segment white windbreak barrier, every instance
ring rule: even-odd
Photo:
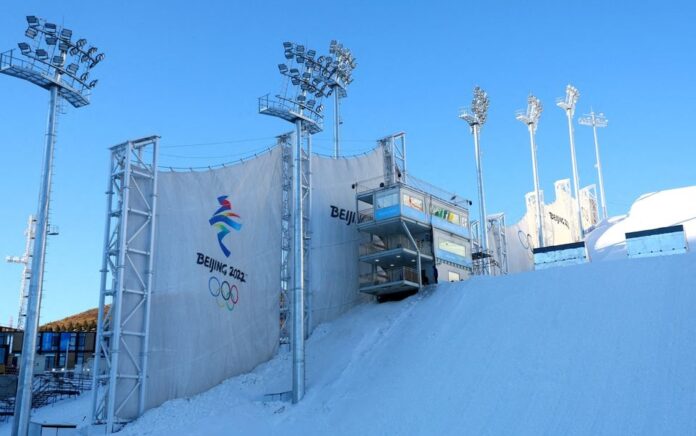
[[[359,244],[361,236],[357,230],[356,191],[352,184],[371,180],[376,186],[383,181],[384,167],[383,148],[379,147],[364,155],[353,157],[336,159],[314,155],[312,159],[313,186],[311,226],[312,230],[309,304],[311,309],[310,318],[310,331],[318,324],[332,319],[368,297],[358,292],[359,264],[358,260]]]
[[[201,172],[160,172],[158,186],[159,190],[150,332],[147,408],[153,407],[167,400],[199,393],[272,357],[276,350],[278,339],[281,202],[281,149],[277,146],[267,154],[234,166]]]
[[[163,172],[159,174],[156,231],[146,407],[151,408],[171,399],[197,394],[232,376],[248,371],[274,354],[279,340],[279,317],[282,187],[281,147],[275,147],[269,153],[230,167],[198,172]],[[310,284],[307,294],[310,307],[310,332],[317,324],[330,320],[367,298],[358,292],[358,255],[360,236],[358,232],[354,183],[372,178],[376,186],[382,180],[384,163],[382,147],[359,157],[333,159],[316,155],[312,157],[313,190],[312,194]]]

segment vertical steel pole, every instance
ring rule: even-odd
[[[295,201],[294,214],[294,235],[293,240],[294,262],[294,271],[293,278],[294,282],[293,303],[293,326],[292,341],[293,359],[292,402],[297,403],[303,398],[305,385],[304,336],[304,305],[303,248],[304,244],[303,237],[302,178],[302,145],[301,141],[302,129],[302,119],[296,119],[294,185],[294,197]]]
[[[481,245],[481,249],[484,254],[488,252],[488,240],[484,191],[482,173],[481,156],[479,142],[479,132],[480,126],[477,124],[473,124],[472,127],[473,132],[475,149],[477,178],[478,182],[480,223],[479,228],[481,235],[480,239]],[[488,275],[488,262],[484,257],[483,268],[483,273]]]
[[[339,158],[339,140],[340,118],[340,100],[339,95],[338,88],[334,88],[334,150],[334,158]]]
[[[60,97],[58,93],[59,87],[55,85],[50,88],[50,101],[46,141],[43,160],[42,179],[39,192],[39,200],[30,282],[27,306],[27,310],[19,376],[12,432],[13,436],[25,436],[28,432],[32,401],[32,384],[42,291],[50,199],[55,136],[55,125]]]
[[[580,192],[579,181],[576,158],[574,138],[574,132],[572,120],[572,115],[570,110],[566,110],[567,117],[568,121],[570,142],[572,167],[575,196],[575,201],[579,233],[579,239],[580,241],[584,240],[584,232],[582,220],[582,212],[580,204]]]
[[[602,219],[606,219],[608,217],[606,205],[606,201],[604,189],[603,176],[601,166],[600,156],[599,149],[598,141],[596,120],[595,113],[591,112],[592,123],[594,138],[596,156],[596,160],[601,199]]]
[[[537,226],[538,246],[539,248],[544,246],[544,215],[542,215],[542,210],[540,193],[539,184],[536,147],[534,130],[535,126],[534,124],[528,124],[528,128],[530,136],[531,152],[533,169],[534,187],[536,199],[536,222]]]

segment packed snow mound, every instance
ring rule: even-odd
[[[125,429],[124,434],[292,434],[382,435],[387,434],[609,434],[696,434],[696,388],[696,290],[696,255],[684,255],[591,264],[500,277],[476,278],[465,282],[441,284],[428,292],[399,303],[362,305],[330,324],[319,327],[307,344],[307,395],[298,405],[262,401],[264,394],[289,388],[290,358],[286,353],[246,375],[234,378],[211,391],[190,400],[176,400],[150,412]]]
[[[634,202],[628,214],[610,218],[600,223],[587,237],[587,245],[592,261],[613,260],[626,258],[625,233],[682,224],[689,244],[692,249],[696,248],[696,186],[687,187],[661,191],[643,195]]]
[[[241,434],[268,435],[381,435],[540,434],[615,435],[696,434],[696,298],[696,255],[690,254],[595,263],[499,277],[479,277],[463,282],[440,284],[400,303],[362,304],[331,323],[320,325],[307,342],[307,394],[298,405],[265,399],[263,395],[290,389],[291,355],[285,351],[248,374],[235,377],[196,397],[170,401],[125,427],[121,435],[214,435]],[[89,400],[55,405],[52,415],[77,416],[88,415]],[[8,426],[0,426],[0,433],[9,432]]]

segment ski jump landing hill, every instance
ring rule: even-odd
[[[642,196],[626,216],[610,219],[591,233],[593,263],[499,277],[477,277],[465,282],[439,284],[414,297],[398,303],[361,304],[336,319],[318,326],[307,343],[307,395],[298,405],[265,400],[264,395],[289,388],[291,359],[284,351],[247,374],[237,376],[196,397],[168,401],[122,429],[122,434],[178,435],[273,434],[524,434],[615,435],[696,434],[696,418],[696,257],[695,253],[627,260],[620,252],[624,230],[683,223],[692,249],[696,239],[692,228],[696,215],[696,186]],[[36,420],[88,422],[88,397],[37,411]],[[2,426],[0,434],[9,433],[9,425]]]

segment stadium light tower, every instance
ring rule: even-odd
[[[294,210],[293,217],[293,256],[294,254],[292,335],[293,369],[292,400],[295,404],[303,398],[305,389],[305,363],[304,340],[305,336],[304,315],[304,297],[305,293],[304,272],[305,235],[303,197],[307,195],[307,200],[311,202],[311,167],[307,172],[307,179],[304,178],[302,163],[302,136],[305,131],[308,135],[308,147],[307,151],[308,165],[311,164],[311,135],[320,132],[323,127],[323,106],[320,102],[322,98],[332,93],[331,78],[336,68],[333,58],[322,56],[316,57],[316,51],[291,42],[284,42],[285,58],[291,64],[278,64],[279,72],[289,80],[293,86],[286,94],[273,97],[266,95],[259,98],[259,113],[277,117],[295,124],[295,135],[293,183]]]
[[[479,199],[479,206],[480,220],[479,225],[482,256],[484,256],[483,267],[483,273],[488,275],[489,271],[488,264],[485,257],[488,252],[488,237],[484,191],[479,140],[480,130],[486,121],[489,102],[487,93],[478,86],[474,88],[471,108],[462,110],[459,117],[468,123],[471,128],[474,140]]]
[[[538,125],[539,119],[543,110],[543,106],[537,97],[530,95],[528,101],[526,112],[521,111],[516,114],[516,119],[526,124],[529,132],[530,138],[534,185],[536,204],[536,219],[538,242],[538,247],[544,247],[544,218],[542,211],[537,162],[537,148],[535,140],[535,135]]]
[[[607,127],[608,122],[603,113],[595,114],[595,112],[591,110],[590,114],[579,118],[579,125],[591,126],[593,129],[596,158],[596,165],[598,173],[598,178],[600,190],[601,198],[602,219],[606,219],[608,217],[602,172],[601,165],[597,131],[597,127]]]
[[[576,207],[579,233],[579,239],[584,241],[584,232],[582,220],[582,213],[580,203],[580,190],[575,149],[573,120],[576,104],[580,95],[579,91],[576,88],[569,84],[566,88],[566,94],[565,99],[561,98],[557,99],[557,106],[564,110],[567,116],[570,142],[573,179],[575,194],[575,203]]]
[[[35,16],[27,16],[28,27],[25,32],[28,42],[19,42],[19,55],[13,49],[0,54],[0,73],[25,80],[50,91],[50,103],[35,231],[25,328],[12,434],[17,435],[27,435],[31,410],[32,384],[43,279],[49,212],[54,147],[56,139],[56,122],[61,98],[65,99],[74,107],[79,108],[88,105],[90,92],[96,85],[98,80],[90,80],[90,70],[105,58],[103,53],[97,54],[98,49],[94,47],[87,48],[87,41],[82,39],[72,42],[72,30],[51,23]]]
[[[357,66],[356,60],[352,55],[349,49],[344,48],[343,45],[335,40],[331,40],[329,53],[334,57],[333,61],[330,57],[326,60],[328,65],[325,71],[328,75],[327,80],[329,88],[333,91],[334,95],[334,158],[338,158],[339,154],[339,136],[341,120],[340,117],[340,99],[347,97],[347,86],[353,81],[352,72]]]

